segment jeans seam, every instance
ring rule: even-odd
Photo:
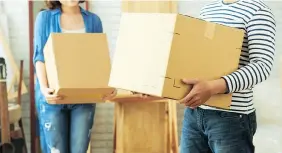
[[[203,132],[203,121],[202,112],[199,108],[197,111],[197,125],[199,129],[199,131]]]

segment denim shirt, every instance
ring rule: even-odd
[[[52,10],[44,10],[40,12],[39,13],[36,18],[34,30],[34,49],[33,62],[34,66],[37,61],[45,62],[44,58],[43,49],[45,45],[50,34],[51,33],[61,33],[62,31],[60,22],[61,14],[62,14],[61,9],[56,9]],[[99,17],[95,14],[85,10],[82,8],[80,8],[81,13],[83,17],[86,33],[102,33],[103,31],[102,23]],[[40,90],[39,82],[37,78],[35,84],[36,99],[40,98],[42,96],[41,92],[37,92]]]

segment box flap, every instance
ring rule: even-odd
[[[108,45],[106,35],[102,33],[52,33],[49,38],[47,43],[44,48],[45,61],[48,81],[49,83],[49,87],[55,89],[57,93],[61,95],[66,96],[67,102],[86,102],[85,100],[89,100],[88,102],[96,102],[93,100],[100,99],[94,94],[102,95],[110,93],[114,90],[108,87],[108,83],[111,69]]]
[[[189,93],[192,88],[192,86],[185,85],[182,81],[183,80],[179,78],[165,77],[164,89],[161,97],[168,98],[176,100],[180,100],[181,99]]]
[[[146,91],[156,96],[160,96],[162,91],[163,83],[163,79],[158,78],[163,75],[164,77],[169,56],[176,18],[176,14],[156,13],[123,13],[121,19],[119,33],[117,40],[116,46],[109,85],[117,88],[139,92]]]
[[[189,79],[212,80],[230,74],[238,69],[242,43],[243,43],[244,32],[241,30],[212,23],[190,17],[179,15],[177,18],[175,29],[175,34],[173,39],[172,48],[170,54],[169,62],[165,76],[169,78],[175,79],[175,81],[166,79],[163,92],[163,96],[169,96],[174,99],[181,99],[190,91],[186,85],[176,84],[182,88],[175,88],[175,83],[184,78]],[[231,95],[223,95],[229,100]]]
[[[53,35],[53,44],[54,56],[55,58],[59,84],[61,88],[80,88],[107,87],[108,82],[111,68],[110,61],[107,39],[105,34],[83,33],[57,33]]]
[[[54,48],[54,46],[56,42],[53,41],[54,37],[54,33],[51,33],[44,47],[44,51],[43,49],[45,59],[46,73],[48,79],[48,83],[49,87],[51,87],[56,90],[59,89],[59,82],[58,77],[57,62],[55,59]]]

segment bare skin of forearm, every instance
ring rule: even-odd
[[[36,62],[35,66],[36,70],[36,74],[39,81],[40,87],[46,87],[47,89],[48,85],[46,71],[45,64],[43,62],[37,61],[39,62]]]
[[[218,80],[214,80],[209,82],[211,89],[212,95],[221,94],[225,93],[227,91],[227,87],[226,83],[224,79],[216,79]]]

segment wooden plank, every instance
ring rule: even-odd
[[[10,124],[9,120],[8,103],[7,97],[6,82],[0,82],[0,105],[1,121],[1,143],[9,143],[10,141],[10,133],[9,126]]]
[[[114,119],[113,124],[114,122],[113,136],[114,134],[113,139],[113,153],[116,153],[117,147],[117,135],[116,137],[117,133],[118,128],[117,130],[118,118],[119,118],[118,115],[119,107],[120,103],[116,103],[114,109]]]
[[[8,104],[7,93],[6,78],[7,80],[6,71],[6,66],[4,58],[0,58],[0,95],[0,113],[1,119],[0,117],[1,131],[1,144],[10,143],[11,139],[10,138],[10,130],[9,113]]]
[[[171,139],[172,139],[171,135],[171,131],[172,125],[171,126],[172,121],[171,110],[170,101],[167,101],[166,104],[166,110],[165,110],[167,115],[165,116],[167,116],[167,120],[166,125],[167,129],[165,133],[164,133],[166,136],[166,142],[164,146],[166,147],[166,151],[167,153],[171,153]]]
[[[30,138],[31,142],[31,153],[36,153],[37,148],[36,144],[40,144],[39,142],[37,143],[35,142],[39,140],[36,136],[36,118],[35,114],[36,114],[35,107],[35,103],[34,84],[34,67],[33,62],[31,59],[29,62],[29,70],[30,68],[29,77],[30,75],[29,81],[30,87],[29,85],[30,95],[30,130],[31,134]],[[34,18],[33,1],[31,0],[28,1],[29,25],[29,49],[30,47],[29,58],[32,59],[33,59],[33,54],[34,50],[33,45],[33,39],[34,33],[33,35],[34,26],[33,28],[34,22]]]
[[[167,103],[157,103],[145,104],[141,102],[137,103],[119,103],[115,106],[118,108],[116,112],[116,139],[115,144],[116,142],[116,153],[145,153],[143,152],[150,153],[168,153],[166,148],[167,140],[167,136],[166,132],[168,120],[167,122],[167,110],[166,112]]]
[[[124,153],[124,145],[123,138],[124,140],[123,135],[123,124],[127,124],[125,123],[124,122],[124,110],[122,103],[118,103],[116,106],[117,108],[115,113],[116,119],[116,123],[115,121],[116,125],[115,133],[116,138],[115,142],[117,143],[115,145],[116,149],[116,153]]]
[[[172,101],[171,103],[171,107],[172,113],[171,111],[172,117],[172,152],[175,153],[179,153],[179,152],[178,143],[179,145],[178,138],[178,128],[177,124],[178,126],[177,121],[177,106],[176,106],[177,104],[176,103]]]

